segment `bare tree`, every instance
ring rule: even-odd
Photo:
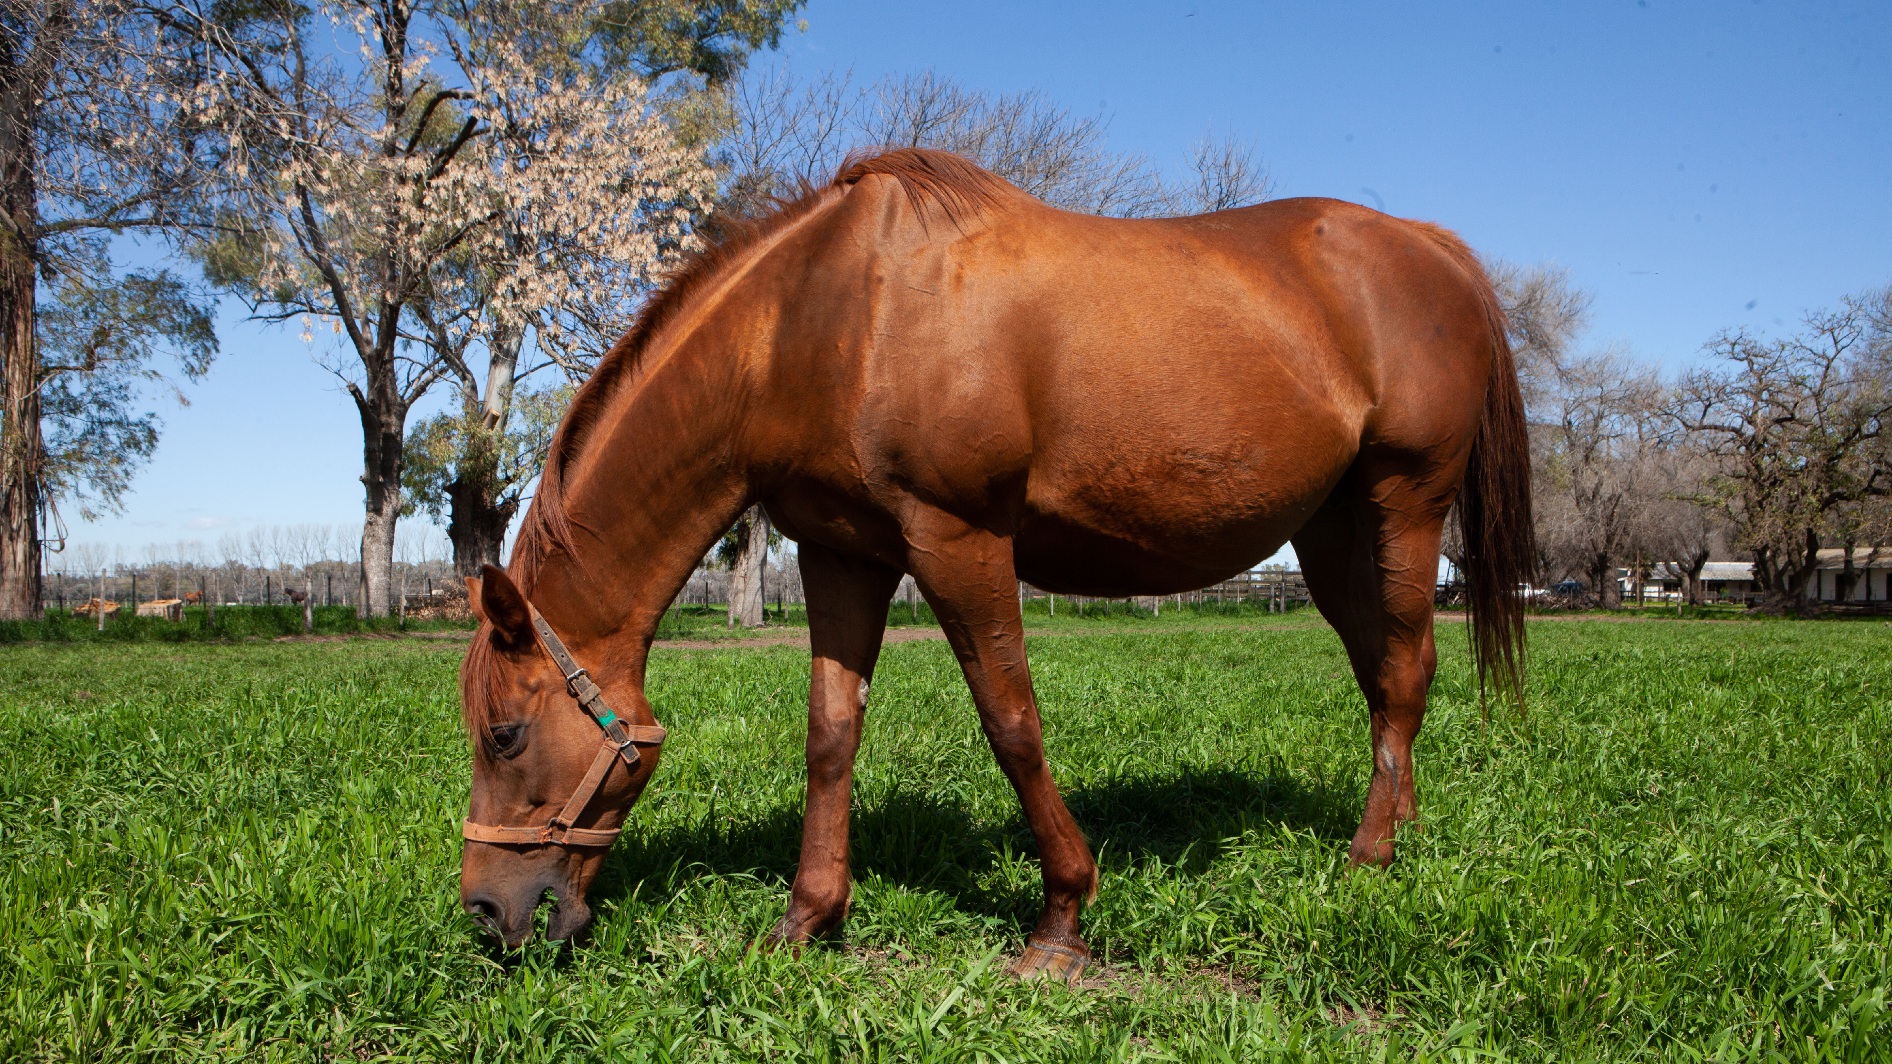
[[[1596,601],[1607,609],[1622,605],[1616,570],[1635,548],[1644,546],[1651,506],[1662,490],[1654,474],[1660,427],[1656,422],[1663,391],[1654,371],[1636,365],[1622,352],[1608,351],[1585,357],[1560,359],[1548,377],[1533,421],[1534,487],[1541,497],[1552,496],[1539,535],[1552,567],[1583,574]]]
[[[1570,354],[1576,340],[1588,326],[1592,295],[1574,284],[1565,268],[1549,262],[1526,267],[1502,261],[1488,263],[1488,271],[1506,314],[1507,334],[1516,361],[1527,410],[1540,403],[1554,386],[1557,369]]]
[[[1670,405],[1670,415],[1722,463],[1701,500],[1722,510],[1734,531],[1734,543],[1753,556],[1754,575],[1770,612],[1808,611],[1808,588],[1818,569],[1820,548],[1833,539],[1851,541],[1876,524],[1875,511],[1892,489],[1892,458],[1886,445],[1885,422],[1892,415],[1891,334],[1886,329],[1882,296],[1848,298],[1838,309],[1811,313],[1797,334],[1770,342],[1740,330],[1719,335],[1707,347],[1719,364],[1687,374]]]
[[[1173,196],[1173,206],[1177,213],[1207,213],[1252,205],[1266,199],[1273,186],[1267,167],[1255,159],[1252,147],[1233,140],[1216,138],[1211,134],[1196,142],[1191,151],[1189,165],[1191,177]]]
[[[1704,452],[1690,434],[1670,433],[1663,436],[1648,465],[1650,477],[1657,491],[1649,501],[1640,537],[1652,556],[1669,569],[1663,575],[1681,580],[1685,600],[1692,605],[1704,604],[1702,573],[1715,553],[1729,551],[1730,531],[1722,511],[1701,501],[1719,467],[1715,457]]]
[[[739,211],[832,176],[850,150],[921,146],[961,153],[1045,202],[1068,209],[1125,217],[1149,216],[1184,209],[1220,209],[1260,200],[1268,189],[1266,173],[1246,147],[1205,138],[1191,157],[1193,185],[1171,189],[1148,158],[1108,148],[1106,119],[1062,108],[1039,90],[1002,95],[968,89],[935,72],[889,78],[861,87],[847,74],[826,74],[803,82],[778,68],[754,72],[731,87],[732,130],[720,146],[726,197]]]

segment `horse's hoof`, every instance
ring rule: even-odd
[[[1382,869],[1390,867],[1394,861],[1395,851],[1394,841],[1389,838],[1366,844],[1357,837],[1350,846],[1349,857],[1350,864],[1356,867]]]
[[[1088,950],[1081,946],[1074,948],[1031,939],[1023,953],[1008,969],[1009,974],[1023,981],[1042,979],[1059,981],[1074,986],[1091,962],[1091,956]]]
[[[795,956],[799,956],[803,949],[818,942],[839,938],[841,920],[839,916],[823,919],[796,918],[792,912],[785,915],[765,937],[762,944],[765,949],[786,951]]]

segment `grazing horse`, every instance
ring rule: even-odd
[[[1171,594],[1229,578],[1293,541],[1312,596],[1343,642],[1370,711],[1373,768],[1352,861],[1387,864],[1398,824],[1416,816],[1411,752],[1435,669],[1432,604],[1444,522],[1457,502],[1480,680],[1516,692],[1523,658],[1520,584],[1532,556],[1524,418],[1502,313],[1476,257],[1451,233],[1344,202],[1301,198],[1184,219],[1116,220],[1055,210],[955,155],[908,149],[850,162],[832,182],[749,222],[730,225],[657,293],[577,394],[559,429],[509,567],[468,582],[481,623],[462,668],[464,715],[476,748],[460,890],[465,908],[510,947],[526,941],[542,898],[552,895],[551,938],[570,937],[591,919],[585,897],[628,810],[652,777],[664,735],[644,694],[645,666],[657,623],[708,547],[753,502],[800,548],[812,646],[804,836],[790,902],[771,940],[792,945],[837,929],[850,903],[849,811],[852,771],[890,600],[904,573],[915,577],[961,665],[994,756],[1017,793],[1043,865],[1044,911],[1013,971],[1073,979],[1089,959],[1078,916],[1098,883],[1093,857],[1048,771],[1021,624],[1017,581],[1068,594],[1113,597]]]

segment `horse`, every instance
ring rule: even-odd
[[[1477,257],[1449,231],[1332,199],[1289,199],[1195,217],[1124,221],[1055,210],[961,157],[905,148],[849,161],[831,181],[722,230],[673,273],[578,391],[557,431],[507,569],[489,566],[467,584],[479,625],[462,665],[463,716],[475,750],[460,879],[463,908],[509,949],[523,945],[548,894],[550,939],[571,938],[591,921],[585,894],[660,759],[664,734],[644,693],[645,666],[659,620],[710,545],[754,502],[799,549],[812,647],[804,834],[788,907],[767,941],[792,948],[837,931],[850,904],[849,809],[852,772],[892,594],[908,573],[933,609],[963,672],[992,752],[1019,799],[1042,863],[1043,910],[1011,972],[1073,980],[1090,960],[1079,914],[1098,886],[1095,860],[1048,770],[1021,624],[1018,581],[1063,594],[1114,597],[1172,594],[1229,578],[1293,542],[1313,600],[1341,639],[1369,709],[1372,773],[1350,861],[1381,866],[1393,860],[1396,826],[1417,817],[1412,757],[1434,671],[1433,600],[1444,525],[1456,504],[1478,687],[1520,692],[1524,645],[1520,587],[1533,558],[1525,422],[1503,313]]]

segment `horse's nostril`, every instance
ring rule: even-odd
[[[475,897],[465,901],[465,909],[475,921],[488,930],[498,932],[501,924],[502,910],[493,900],[483,897]]]

